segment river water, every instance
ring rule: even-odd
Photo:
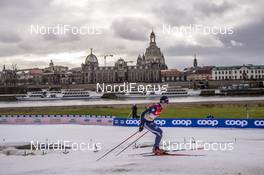
[[[154,103],[160,100],[158,99],[160,98],[129,98],[125,99],[100,99],[78,100],[68,100],[46,101],[18,101],[4,102],[0,102],[0,108],[11,107],[32,107],[51,106],[69,106],[90,105],[101,105],[122,104],[135,104],[150,103]],[[192,96],[188,97],[172,97],[170,98],[170,102],[174,103],[178,103],[199,102],[211,102],[215,101],[219,102],[228,101],[247,101],[264,100],[264,96],[242,96],[244,97],[238,96],[215,96],[209,97],[195,96]]]

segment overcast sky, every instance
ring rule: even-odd
[[[60,0],[0,0],[0,66],[5,65],[17,64],[18,68],[41,67],[46,67],[51,58],[56,65],[63,65],[71,67],[79,67],[84,61],[91,48],[97,56],[100,64],[103,65],[103,54],[114,54],[114,57],[107,59],[107,65],[112,65],[114,61],[121,57],[130,61],[135,61],[138,55],[144,52],[149,43],[149,35],[152,29],[156,34],[156,40],[158,45],[164,53],[165,59],[169,68],[174,68],[181,69],[192,65],[193,55],[197,52],[198,64],[203,65],[214,65],[219,66],[230,65],[255,64],[264,64],[264,39],[263,35],[264,27],[264,1],[260,0],[228,0],[224,1],[220,0],[174,0],[132,0],[128,1],[120,0],[78,0],[74,1]],[[53,27],[59,25],[69,25],[78,28],[85,27],[89,27],[95,31],[91,30],[89,34],[74,34],[70,32],[60,35],[52,33],[43,35],[32,32],[30,27],[37,26]],[[215,26],[220,29],[232,28],[233,34],[206,34],[198,32],[191,32],[187,33],[164,30],[170,26],[176,28],[182,26],[197,25],[211,27]]]

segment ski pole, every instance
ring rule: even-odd
[[[131,115],[132,111],[131,111],[128,116],[128,118],[131,118]]]
[[[135,133],[131,135],[120,143],[110,150],[96,160],[97,161],[99,161],[100,160],[113,151],[128,140],[137,134],[139,131],[136,131]]]
[[[147,131],[144,133],[139,137],[135,140],[122,150],[118,153],[114,156],[118,156],[119,155],[132,145],[145,135],[150,131]]]

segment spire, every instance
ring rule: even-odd
[[[90,54],[92,54],[92,49],[94,48],[90,48]]]
[[[152,44],[156,45],[155,37],[155,33],[153,32],[153,28],[152,31],[150,35],[150,44]]]
[[[141,65],[142,61],[142,58],[140,54],[139,53],[137,60],[137,65]]]
[[[194,54],[194,58],[193,67],[195,67],[195,69],[198,65],[197,58],[196,57],[196,53]]]
[[[50,60],[49,67],[54,67],[54,64],[52,60]]]

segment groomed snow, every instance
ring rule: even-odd
[[[198,141],[222,143],[233,143],[234,149],[231,151],[209,151],[205,150],[187,151],[181,151],[176,153],[195,155],[204,155],[202,156],[165,156],[157,157],[158,156],[145,157],[137,154],[151,151],[151,147],[133,149],[132,147],[116,158],[115,154],[127,145],[125,144],[104,159],[97,162],[95,160],[126,137],[136,131],[138,128],[131,128],[107,126],[62,125],[0,125],[0,144],[2,148],[5,144],[7,148],[0,150],[0,174],[7,175],[26,174],[38,175],[55,174],[72,175],[93,174],[91,175],[112,174],[148,174],[155,175],[162,174],[166,175],[171,174],[224,174],[228,175],[233,174],[264,174],[264,130],[260,129],[212,129],[190,128],[163,128],[164,140],[168,141],[181,142],[187,141],[190,139]],[[102,148],[99,152],[87,151],[71,151],[67,154],[63,154],[62,151],[50,151],[43,156],[39,151],[34,155],[23,156],[23,151],[8,146],[30,142],[31,140],[40,141],[49,141],[66,140],[74,142],[102,142]],[[139,146],[153,142],[154,137],[150,132],[138,142]],[[5,153],[7,150],[11,153],[8,157]]]

